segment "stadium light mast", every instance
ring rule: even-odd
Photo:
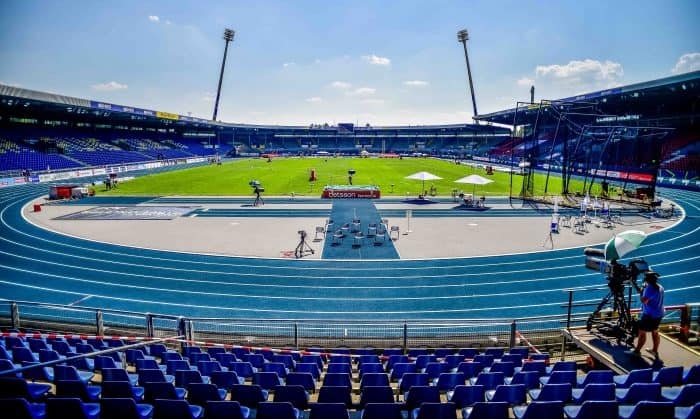
[[[478,116],[477,106],[476,103],[471,72],[466,43],[469,38],[468,31],[465,29],[458,31],[457,35],[458,41],[462,43],[463,45],[466,63],[467,67],[468,77],[471,96],[473,107],[473,113],[475,117]]]
[[[227,28],[224,31],[223,38],[225,41],[225,48],[222,62],[218,84],[217,92],[212,120],[216,122],[218,112],[218,108],[222,83],[226,61],[228,45],[234,40],[235,31],[231,29]]]

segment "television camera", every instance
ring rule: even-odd
[[[262,186],[260,182],[256,180],[253,180],[249,182],[249,186],[251,186],[256,196],[253,206],[264,205],[264,201],[261,196],[261,195],[265,190],[266,189]]]
[[[632,298],[632,288],[639,292],[640,288],[637,282],[640,275],[654,275],[658,277],[657,273],[652,271],[648,263],[643,259],[634,259],[626,265],[618,263],[616,259],[609,262],[605,260],[603,249],[587,248],[583,251],[586,256],[585,267],[606,275],[609,291],[588,318],[586,326],[589,331],[594,327],[605,335],[617,338],[618,342],[624,341],[630,346],[638,333],[637,322],[631,316],[630,309]],[[611,312],[604,316],[600,312],[605,308],[611,308]]]

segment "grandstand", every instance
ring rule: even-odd
[[[512,165],[522,159],[564,165],[563,150],[554,124],[533,125],[537,114],[558,103],[594,102],[602,124],[617,123],[631,127],[673,128],[659,146],[661,175],[692,181],[698,173],[697,93],[700,88],[700,72],[480,116],[480,124],[386,127],[297,127],[230,124],[0,85],[0,173],[42,173],[10,178],[17,186],[0,188],[0,281],[3,287],[0,303],[0,406],[11,415],[104,417],[128,410],[133,417],[215,416],[293,418],[300,411],[312,418],[425,417],[617,417],[695,417],[699,415],[700,358],[695,351],[682,349],[671,337],[697,344],[697,257],[699,208],[697,192],[666,189],[662,193],[683,211],[672,227],[650,237],[639,253],[662,270],[669,312],[661,362],[653,357],[624,358],[624,346],[596,335],[585,339],[576,331],[601,292],[600,276],[584,269],[580,248],[484,257],[425,260],[345,260],[305,261],[192,254],[117,245],[74,237],[40,227],[29,214],[30,205],[41,205],[50,185],[76,172],[84,182],[95,182],[123,165],[134,175],[180,169],[161,161],[200,165],[211,155],[312,154],[322,151],[356,156],[359,152],[433,155]],[[128,206],[145,202],[198,205],[213,199],[159,197],[123,197],[110,203]],[[611,172],[631,165],[618,155],[604,164]],[[585,346],[592,357],[589,365],[580,347]],[[51,210],[70,212],[71,203]],[[201,222],[208,210],[193,211]],[[495,124],[514,124],[514,133]]]

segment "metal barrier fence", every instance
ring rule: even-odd
[[[590,312],[589,308],[598,299],[584,299],[573,303],[573,289],[571,293],[572,304],[562,307],[562,315],[556,316],[497,319],[411,320],[404,321],[384,320],[370,321],[366,320],[256,319],[212,318],[189,318],[167,315],[18,301],[0,300],[0,326],[5,327],[102,335],[135,336],[158,338],[180,335],[191,341],[200,341],[214,344],[301,349],[313,347],[329,348],[340,347],[360,348],[365,347],[384,348],[393,347],[405,349],[423,347],[509,347],[526,345],[551,352],[563,351],[561,330],[585,322]],[[700,317],[700,304],[688,304],[685,309],[673,312],[687,332],[692,320],[696,326]],[[575,291],[590,292],[590,288]]]

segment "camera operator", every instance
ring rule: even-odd
[[[659,273],[649,271],[645,273],[644,279],[645,285],[643,289],[639,291],[642,304],[642,316],[638,323],[639,330],[638,339],[635,349],[624,352],[633,356],[640,356],[642,347],[646,342],[646,333],[651,332],[652,336],[653,348],[646,348],[646,351],[658,358],[658,350],[660,342],[660,337],[658,331],[659,325],[664,315],[664,288],[658,283]]]

